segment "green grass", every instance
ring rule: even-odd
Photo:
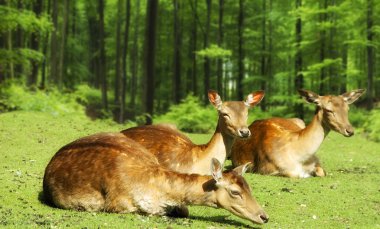
[[[247,221],[234,216],[225,210],[202,207],[190,207],[190,219],[174,219],[163,217],[142,216],[135,214],[115,214],[78,212],[58,209],[50,207],[42,203],[39,199],[42,189],[42,179],[45,167],[55,152],[62,146],[77,138],[98,132],[117,131],[126,127],[124,126],[100,122],[93,122],[78,116],[62,116],[56,117],[48,114],[35,112],[13,112],[0,115],[0,227],[17,228],[34,228],[38,227],[57,228],[73,227],[78,228],[247,228],[253,225]],[[262,205],[270,216],[269,224],[255,227],[268,228],[380,228],[380,144],[368,141],[358,135],[351,138],[347,138],[332,132],[322,145],[318,153],[328,175],[324,178],[294,179],[247,174],[245,176],[253,189],[253,194]],[[188,134],[196,143],[203,143],[208,141],[210,135]]]

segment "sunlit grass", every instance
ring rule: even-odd
[[[42,178],[45,167],[55,152],[62,146],[77,138],[98,132],[119,131],[126,126],[90,121],[82,117],[70,116],[56,117],[48,114],[33,112],[14,112],[0,115],[0,152],[1,156],[0,167],[0,227],[21,228],[49,227],[54,228],[74,227],[79,228],[169,228],[242,228],[254,226],[250,223],[235,216],[224,210],[196,206],[190,208],[190,219],[173,219],[165,217],[153,217],[134,214],[116,214],[79,212],[57,209],[41,203],[39,199],[42,189]],[[250,174],[244,175],[253,189],[253,194],[264,207],[270,218],[269,223],[260,227],[265,228],[380,228],[380,144],[368,141],[360,136],[347,138],[332,132],[326,139],[318,153],[324,167],[328,174],[326,178],[291,179]],[[188,134],[196,143],[204,143],[208,141],[211,135]]]

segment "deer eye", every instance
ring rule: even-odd
[[[230,190],[231,195],[236,196],[240,196],[240,192],[236,190]]]

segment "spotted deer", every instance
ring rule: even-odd
[[[160,164],[155,156],[139,144],[119,133],[101,133],[79,139],[63,147],[55,154],[46,168],[43,181],[43,191],[45,199],[50,204],[59,208],[87,211],[101,211],[119,213],[130,213],[134,212],[151,215],[165,215],[181,217],[188,217],[187,205],[201,205],[219,208],[223,208],[240,217],[259,224],[268,222],[268,217],[262,208],[252,196],[250,187],[242,176],[248,165],[242,165],[229,172],[222,172],[222,164],[215,158],[210,160],[209,165],[211,175],[183,174],[168,169]]]
[[[264,96],[264,92],[260,91],[254,92],[248,95],[246,101],[231,101],[223,102],[216,91],[209,90],[208,95],[209,101],[218,111],[218,121],[216,129],[211,139],[207,144],[201,145],[194,144],[188,137],[177,130],[160,125],[150,125],[131,128],[121,131],[124,135],[136,141],[141,144],[151,152],[156,155],[160,164],[173,170],[184,173],[210,174],[209,165],[211,158],[216,158],[223,164],[227,156],[230,152],[232,144],[236,138],[248,138],[251,133],[247,126],[248,108],[252,107],[259,103]]]
[[[299,94],[308,102],[313,103],[317,105],[317,111],[310,124],[306,126],[302,120],[297,119],[272,118],[254,121],[249,127],[252,133],[251,138],[246,141],[236,141],[232,148],[231,155],[231,159],[234,166],[238,166],[249,162],[253,162],[253,172],[262,174],[277,175],[292,177],[306,178],[312,176],[325,176],[325,172],[322,168],[318,159],[315,154],[325,138],[331,130],[338,132],[347,137],[354,135],[354,130],[348,119],[349,104],[355,102],[366,90],[359,89],[336,96],[331,95],[321,96],[313,92],[305,90],[299,90]]]

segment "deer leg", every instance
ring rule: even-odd
[[[322,177],[326,176],[326,174],[324,170],[321,166],[321,164],[319,160],[315,155],[311,160],[314,165],[314,166],[313,170],[312,175],[318,177]]]
[[[180,205],[182,206],[176,206],[171,209],[167,214],[168,216],[178,218],[187,218],[189,216],[189,212],[188,208],[184,205]]]

